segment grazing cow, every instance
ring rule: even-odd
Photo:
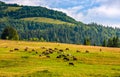
[[[44,51],[43,53],[42,51],[42,54],[47,55],[50,53],[48,51]]]
[[[89,53],[88,49],[87,51],[86,49],[86,53]]]
[[[27,47],[23,50],[27,51],[28,49],[28,47]]]
[[[47,55],[46,57],[49,58],[51,57]]]
[[[13,50],[8,50],[11,52],[13,52]]]
[[[61,49],[58,51],[63,52],[63,50]]]
[[[44,52],[41,53],[44,54],[45,54],[45,50]]]
[[[66,50],[69,50],[69,48],[66,48]]]
[[[48,51],[50,50],[45,50]]]
[[[74,61],[78,59],[77,58],[73,56],[73,59]]]
[[[78,49],[76,52],[80,52]]]
[[[61,53],[61,57],[68,57],[66,55],[62,54]]]
[[[61,55],[59,55],[55,58],[61,58]]]
[[[32,51],[35,51],[35,49],[32,49]]]
[[[15,52],[16,51],[20,50],[18,48],[14,48]]]
[[[70,62],[69,61],[69,65],[75,66],[74,65],[74,63]]]
[[[37,50],[36,53],[37,54],[38,54]]]
[[[71,56],[71,54],[67,54],[67,56]]]
[[[24,49],[26,51],[29,49]]]
[[[54,50],[59,50],[56,48],[54,48]]]
[[[49,50],[52,50],[50,47]]]
[[[39,55],[40,58],[42,55]]]
[[[52,54],[53,52],[54,51],[50,51],[48,52]]]
[[[62,58],[64,59],[62,60],[69,61],[69,58],[65,57],[66,58]]]

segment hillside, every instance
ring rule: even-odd
[[[72,23],[62,21],[55,19],[48,18],[42,17],[33,17],[29,18],[24,18],[20,20],[28,21],[39,22],[54,24],[64,24],[73,25],[74,27],[74,24]]]
[[[64,13],[62,12],[49,9],[48,9],[44,7],[36,6],[38,7],[32,6],[20,6],[16,4],[5,4],[4,2],[0,2],[0,22],[0,37],[2,33],[2,32],[6,26],[11,26],[17,29],[18,32],[20,37],[20,40],[24,40],[41,41],[41,40],[53,42],[69,43],[80,44],[84,44],[84,40],[87,38],[90,39],[91,45],[102,45],[102,44],[105,39],[107,40],[112,37],[117,36],[120,38],[120,29],[116,28],[115,29],[110,27],[103,27],[102,25],[94,24],[96,23],[89,24],[85,24],[81,22],[76,21],[72,18],[68,16]]]
[[[46,77],[82,77],[80,76],[89,77],[119,77],[120,75],[120,48],[113,48],[89,46],[78,45],[68,44],[55,43],[43,42],[33,42],[15,41],[10,41],[0,40],[0,77],[6,76],[7,77],[22,77]],[[44,53],[48,51],[52,53],[44,54]],[[65,55],[62,57],[57,57],[60,55]],[[69,63],[73,63],[75,65],[70,65]],[[65,59],[64,56],[67,56]],[[61,51],[62,49],[63,51],[63,52]],[[73,58],[74,55],[74,60]]]
[[[16,4],[10,4],[0,3],[1,4],[1,8],[0,9],[2,12],[2,14],[0,16],[2,17],[9,16],[9,17],[17,19],[29,17],[45,17],[49,18],[56,19],[67,22],[72,22],[72,23],[76,21],[72,18],[68,16],[64,13],[52,10],[48,9],[44,7],[40,7],[39,5],[39,7],[25,6],[20,6]]]

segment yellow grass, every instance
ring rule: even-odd
[[[75,49],[76,51],[77,49],[83,51],[84,53],[85,50],[89,50],[91,52],[96,52],[100,51],[100,49],[104,52],[116,52],[114,53],[120,52],[120,48],[114,48],[108,47],[94,46],[87,46],[81,45],[69,44],[59,43],[45,42],[34,42],[20,41],[14,41],[4,40],[0,40],[0,47],[1,47],[16,48],[14,47],[18,48],[17,47],[19,48],[23,48],[27,47],[32,48],[37,48],[35,49],[42,47],[51,48],[58,47],[62,49],[69,48],[72,50],[74,50],[71,52],[74,52]]]
[[[29,18],[24,18],[20,20],[23,20],[28,21],[41,22],[45,23],[58,24],[63,24],[74,25],[74,24],[62,21],[55,19],[48,18],[42,17],[31,17]]]
[[[0,76],[5,76],[12,77],[16,75],[18,77],[23,75],[24,76],[28,77],[29,75],[27,74],[31,74],[34,77],[34,74],[38,74],[35,72],[40,71],[47,70],[54,75],[50,76],[46,76],[49,77],[87,77],[102,77],[106,76],[111,77],[120,76],[120,48],[112,48],[96,46],[89,46],[70,44],[59,43],[43,42],[36,42],[18,41],[0,40]],[[76,65],[74,66],[70,66],[69,67],[68,62],[65,62],[61,59],[56,59],[57,54],[56,53],[49,55],[52,57],[49,59],[44,56],[39,58],[39,54],[44,51],[46,50],[42,49],[41,48],[41,47],[50,48],[55,49],[53,48],[63,49],[66,54],[68,54],[67,53],[75,56],[79,60],[75,61],[71,61]],[[40,53],[35,55],[32,53],[28,53],[33,49],[34,49]],[[14,48],[18,48],[20,50],[18,51],[11,52],[8,50],[14,50]],[[26,53],[24,50],[27,46],[29,49]],[[80,50],[82,52],[78,53],[76,52],[76,50]],[[69,51],[64,50],[69,47]],[[88,52],[90,53],[85,53],[86,50],[90,51]],[[42,73],[43,75],[43,76],[47,74]],[[40,76],[35,76],[35,77],[39,77]],[[27,57],[29,58],[26,58]],[[6,64],[7,63],[9,64]],[[58,73],[58,76],[57,75]]]

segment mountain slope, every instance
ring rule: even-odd
[[[4,4],[0,3],[1,5],[0,11],[1,9],[4,14],[4,15],[1,16],[7,16],[17,19],[29,17],[45,17],[49,18],[56,19],[67,22],[72,22],[72,23],[76,21],[72,18],[66,15],[65,13],[52,10],[48,9],[44,7],[38,7],[26,6],[22,6],[20,9],[20,6],[16,4],[11,5],[13,4],[9,5],[10,4]],[[10,10],[9,8],[11,7],[11,6],[15,8],[16,6],[17,10],[12,11],[14,10],[12,8],[10,12]],[[7,10],[8,8],[9,10],[9,11],[6,12],[5,10]]]
[[[12,26],[17,29],[18,32],[21,40],[27,40],[42,41],[40,40],[55,42],[72,43],[79,44],[83,44],[85,39],[87,38],[90,39],[92,45],[102,45],[103,41],[113,37],[116,36],[120,37],[120,29],[116,29],[109,27],[103,27],[102,25],[98,25],[93,23],[94,24],[83,24],[85,23],[75,21],[74,19],[68,16],[64,13],[52,10],[42,7],[23,6],[20,6],[16,4],[10,4],[0,3],[1,7],[0,8],[1,12],[0,13],[0,36],[3,30],[6,26]],[[11,9],[12,6],[15,9]],[[75,26],[70,26],[72,24]]]

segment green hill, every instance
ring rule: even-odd
[[[1,8],[0,9],[2,12],[2,14],[0,16],[3,17],[7,16],[17,19],[29,17],[45,17],[59,20],[67,22],[71,22],[72,23],[76,22],[74,19],[66,15],[65,13],[61,12],[48,9],[44,7],[40,7],[39,5],[39,7],[25,6],[20,6],[16,4],[6,4],[2,2],[0,4]]]
[[[20,37],[20,40],[25,40],[38,41],[45,40],[43,41],[56,42],[69,43],[80,44],[84,44],[85,40],[88,39],[89,39],[91,45],[102,45],[105,39],[106,41],[110,38],[115,37],[113,36],[118,36],[120,39],[120,29],[118,28],[104,27],[104,26],[93,23],[91,24],[85,24],[81,22],[75,21],[76,20],[68,16],[64,13],[62,12],[49,9],[48,9],[44,7],[36,6],[38,7],[32,6],[20,6],[16,4],[5,4],[4,2],[0,2],[0,23],[0,37],[2,33],[2,32],[6,26],[12,26],[17,29],[18,32]]]
[[[6,12],[10,12],[13,11],[11,12],[21,9],[21,7],[17,7],[9,6],[8,8],[3,11]]]

